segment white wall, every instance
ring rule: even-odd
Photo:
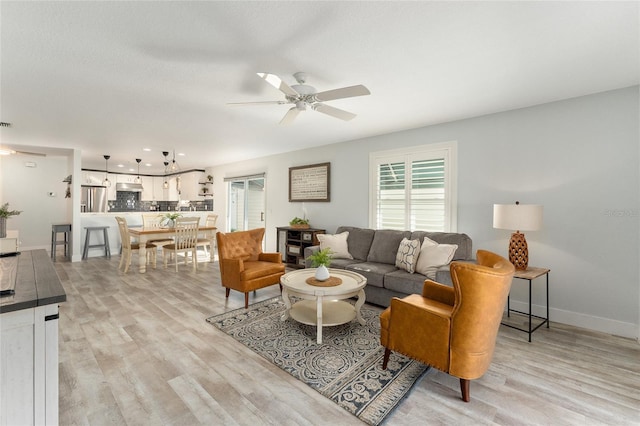
[[[640,295],[640,272],[638,266],[640,255],[640,172],[638,86],[501,113],[226,165],[214,169],[216,185],[216,211],[222,219],[226,213],[223,178],[265,172],[267,179],[267,250],[275,250],[275,227],[286,225],[291,218],[303,215],[303,204],[288,202],[288,167],[326,162],[331,162],[331,203],[304,203],[304,210],[312,225],[333,232],[340,225],[368,226],[368,160],[370,152],[454,140],[458,142],[458,232],[467,233],[473,240],[475,248],[485,248],[505,255],[510,232],[492,228],[492,204],[518,201],[544,205],[544,230],[527,233],[530,255],[530,265],[550,268],[551,320],[630,337],[639,337]],[[517,307],[527,298],[525,281],[516,280],[511,297]],[[540,312],[544,303],[543,280],[534,283],[534,310]]]
[[[71,223],[72,199],[65,199],[66,184],[61,181],[72,172],[68,157],[60,156],[44,156],[20,155],[0,156],[0,205],[8,202],[11,209],[24,211],[19,215],[11,217],[7,222],[7,229],[18,229],[21,243],[20,250],[41,249],[50,249],[51,233],[51,225],[55,223]],[[25,167],[26,162],[35,163],[36,167]],[[49,192],[53,192],[56,196],[50,196]]]

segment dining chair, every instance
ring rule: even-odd
[[[118,269],[120,269],[124,266],[124,273],[126,274],[131,264],[133,251],[139,251],[139,243],[131,241],[131,238],[126,220],[122,217],[115,217],[119,229],[121,240],[121,257]],[[145,248],[147,249],[146,254],[146,261],[148,264],[151,260],[155,269],[156,266],[156,258],[157,256],[156,251],[157,247],[151,244],[151,242],[147,242]]]
[[[213,231],[214,234],[212,239],[200,238],[197,239],[197,247],[201,247],[205,250],[205,255],[209,257],[214,256],[214,250],[211,246],[211,241],[215,239],[215,231]],[[218,216],[217,214],[208,214],[205,220],[205,225],[208,227],[215,227],[217,222]],[[209,251],[206,251],[208,247]]]
[[[188,263],[188,254],[190,251],[194,270],[197,270],[197,246],[196,246],[200,217],[180,217],[176,219],[174,236],[172,242],[162,246],[164,267],[167,268],[167,254],[172,254],[175,258],[175,269],[178,273],[178,253],[183,253],[185,265]]]
[[[160,228],[161,226],[163,216],[160,214],[142,214],[142,220],[144,228]],[[166,244],[173,242],[172,238],[164,238],[160,239],[156,239],[149,241],[157,247],[161,247]]]

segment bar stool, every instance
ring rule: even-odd
[[[69,258],[69,246],[70,240],[71,224],[52,224],[51,250],[51,256],[54,262],[56,259],[56,255],[57,245],[64,245],[64,253],[65,257]],[[64,233],[64,239],[59,241],[57,235],[59,233]]]
[[[86,231],[85,241],[82,259],[87,259],[88,255],[89,248],[96,248],[101,247],[105,249],[105,256],[110,258],[110,247],[108,237],[108,232],[109,226],[94,226],[92,227],[83,227]],[[104,242],[102,244],[98,244],[90,245],[90,236],[92,231],[103,231],[103,238]]]

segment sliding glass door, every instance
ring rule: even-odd
[[[265,227],[265,178],[262,174],[261,176],[255,176],[235,178],[228,180],[228,189],[227,228],[230,232],[246,230]]]

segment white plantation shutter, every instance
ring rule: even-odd
[[[449,143],[408,149],[371,153],[371,208],[370,217],[371,227],[378,229],[419,230],[450,232],[455,230],[455,143]]]

